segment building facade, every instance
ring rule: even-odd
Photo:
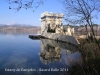
[[[62,18],[65,16],[63,14],[55,13],[49,12],[51,13],[45,12],[41,14],[41,24],[42,22],[41,30],[41,34],[46,33],[53,33],[66,35],[70,35],[71,36],[74,32],[74,28],[70,28],[69,25],[66,30],[64,27],[62,22]]]

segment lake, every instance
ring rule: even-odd
[[[81,54],[74,45],[69,44],[55,41],[46,39],[34,40],[28,37],[28,34],[0,34],[0,75],[62,75],[66,75],[68,71],[72,69],[72,65],[73,66],[77,64],[82,64],[82,59]]]

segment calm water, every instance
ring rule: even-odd
[[[62,73],[66,73],[73,68],[71,67],[77,64],[82,64],[81,53],[79,53],[75,47],[71,45],[58,42],[46,39],[36,40],[29,39],[27,34],[23,35],[22,34],[20,35],[4,34],[0,34],[0,75],[58,75],[62,74],[65,75]],[[46,71],[41,71],[44,70]]]

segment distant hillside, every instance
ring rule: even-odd
[[[40,30],[39,29],[41,28],[39,26],[35,26],[27,25],[0,25],[0,30],[20,30],[31,29],[29,30],[34,29]]]
[[[86,34],[86,27],[83,25],[77,26],[69,25],[64,25],[65,29],[67,26],[73,27],[74,28],[75,34],[84,35]],[[96,35],[100,35],[100,25],[94,24],[93,27],[94,31]],[[89,32],[91,32],[91,30],[89,26],[87,26],[88,33]]]
[[[26,33],[30,34],[39,32],[41,29],[41,28],[37,26],[25,25],[0,25],[0,33],[13,33],[11,34],[16,33]]]
[[[94,31],[100,31],[100,26],[93,26]],[[79,26],[78,31],[84,31],[82,32],[86,31],[86,27],[80,27]],[[89,26],[87,26],[87,30],[90,31],[91,30]]]
[[[80,27],[76,30],[79,34],[86,34],[86,27],[84,26]],[[100,35],[100,25],[94,25],[93,28],[94,32],[96,35]],[[87,27],[87,31],[90,32],[91,32],[91,29],[88,25]]]

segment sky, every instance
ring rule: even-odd
[[[39,20],[40,18],[40,16],[42,13],[48,11],[46,12],[50,12],[63,13],[63,7],[61,3],[57,0],[45,0],[43,5],[40,5],[39,8],[36,9],[35,12],[34,11],[33,13],[31,9],[27,9],[26,11],[26,9],[22,9],[16,12],[16,10],[9,9],[9,4],[10,3],[6,2],[6,0],[0,0],[0,24],[9,24],[7,25],[16,23],[21,24],[30,24],[36,26],[41,26],[41,21]]]
[[[8,24],[6,25],[15,24],[17,23],[18,24],[23,24],[37,26],[41,26],[41,21],[39,20],[40,18],[40,16],[42,13],[47,11],[48,12],[64,13],[63,8],[62,2],[61,4],[58,0],[45,0],[42,6],[41,4],[38,9],[34,12],[33,13],[31,9],[27,9],[26,11],[26,9],[22,9],[16,12],[16,10],[9,9],[9,3],[5,0],[0,0],[0,24]],[[100,24],[100,17],[99,19],[100,15],[98,15],[98,19],[96,20],[95,20],[97,24]],[[64,20],[63,22],[65,22]]]

